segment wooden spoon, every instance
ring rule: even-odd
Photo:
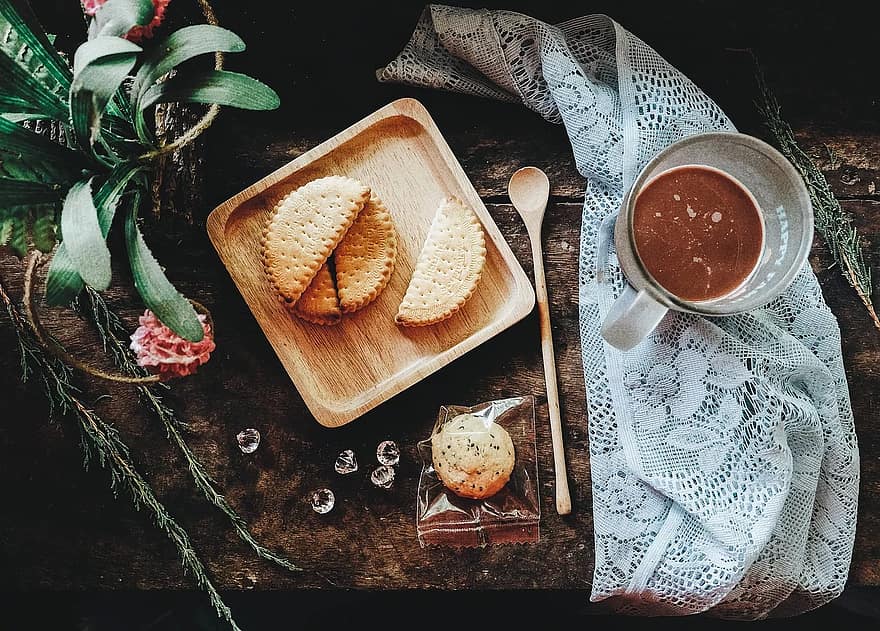
[[[524,167],[515,172],[511,178],[508,187],[509,197],[525,224],[531,244],[537,300],[539,315],[544,370],[550,421],[555,473],[556,509],[561,516],[571,513],[571,501],[567,477],[558,394],[555,360],[541,242],[541,227],[550,192],[549,180],[543,171],[535,167]]]

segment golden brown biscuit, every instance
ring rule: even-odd
[[[461,308],[473,293],[481,275],[486,253],[483,227],[473,211],[456,198],[451,197],[444,200],[436,212],[410,282],[395,319],[398,324],[405,326],[420,326],[434,324],[450,317]]]
[[[394,269],[397,253],[397,235],[390,214],[382,201],[373,193],[365,206],[334,252],[336,283],[340,307],[343,313],[351,313],[364,307],[375,299],[389,282]]]
[[[511,437],[502,426],[470,414],[461,414],[446,423],[431,437],[433,467],[442,483],[459,496],[475,499],[487,498],[500,491],[509,480],[515,464],[515,450]]]
[[[370,196],[370,189],[355,179],[342,176],[331,176],[314,180],[291,192],[277,204],[275,211],[265,227],[261,243],[263,263],[267,276],[282,300],[288,305],[294,305],[350,227]]]
[[[328,261],[323,264],[314,278],[291,309],[295,315],[305,320],[316,324],[327,325],[336,325],[341,319],[342,313],[334,284],[333,276],[330,270]]]

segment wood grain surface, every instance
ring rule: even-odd
[[[173,280],[186,294],[211,308],[217,327],[218,351],[196,376],[176,383],[167,396],[190,425],[189,442],[258,537],[308,569],[293,575],[255,558],[197,492],[161,428],[141,411],[133,390],[82,380],[84,396],[104,418],[115,422],[139,466],[189,533],[220,588],[235,590],[309,588],[563,589],[588,594],[594,560],[586,406],[578,328],[578,259],[583,179],[576,171],[564,131],[519,106],[376,83],[369,72],[391,58],[406,40],[422,5],[408,5],[394,15],[363,11],[330,17],[328,8],[272,10],[217,2],[218,14],[252,46],[234,66],[279,86],[285,107],[276,114],[225,112],[210,134],[205,156],[205,203],[191,232],[171,238],[154,231],[148,239]],[[544,225],[544,245],[573,508],[572,516],[562,518],[553,512],[552,454],[535,313],[351,424],[331,431],[315,423],[208,241],[202,222],[211,208],[383,104],[401,96],[414,96],[425,103],[523,268],[532,270],[526,230],[506,199],[506,183],[515,169],[531,163],[550,175],[553,196]],[[868,257],[876,264],[880,239],[880,132],[876,124],[876,91],[841,60],[868,59],[850,38],[839,39],[843,51],[813,44],[848,21],[818,12],[813,18],[773,3],[727,9],[708,18],[701,2],[643,10],[599,3],[594,10],[609,12],[676,63],[724,107],[743,132],[765,135],[755,118],[750,64],[729,49],[763,45],[769,73],[804,148],[818,161],[843,205],[855,218]],[[66,423],[49,424],[36,384],[22,385],[12,333],[0,317],[0,390],[3,394],[0,471],[4,486],[4,508],[0,513],[0,587],[16,590],[192,589],[169,544],[125,499],[114,500],[102,470],[82,471],[77,433]],[[414,515],[419,463],[415,444],[430,432],[438,406],[532,393],[538,397],[537,435],[543,519],[540,544],[459,551],[420,549],[415,538]],[[876,411],[880,406],[880,336],[818,238],[810,260],[840,326],[861,454],[862,484],[850,584],[880,586],[880,445]],[[96,340],[69,311],[42,308],[46,323],[77,354],[95,358]],[[395,439],[403,450],[396,483],[388,492],[374,488],[367,478],[378,442]],[[108,299],[133,330],[141,308],[124,267],[117,267]],[[337,509],[320,517],[305,504],[309,491],[329,485],[337,494]],[[290,42],[289,55],[268,70],[260,62],[275,56],[283,24],[306,24]],[[333,472],[334,457],[345,447],[356,451],[362,470],[344,479]],[[264,440],[254,455],[241,454],[234,439],[243,427],[259,427]],[[515,3],[509,6],[554,21],[582,12],[581,8],[558,9]],[[0,274],[20,294],[20,262],[5,253],[0,260]],[[377,47],[342,48],[369,28]],[[303,53],[310,47],[327,52],[321,60]],[[814,80],[822,68],[827,81],[819,91]]]

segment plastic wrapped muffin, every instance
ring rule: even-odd
[[[443,406],[429,438],[419,443],[419,452],[423,463],[417,505],[417,530],[420,544],[459,547],[481,546],[493,543],[530,543],[538,541],[540,514],[538,495],[533,398],[529,396],[487,402],[473,407]]]
[[[454,417],[432,436],[432,460],[435,471],[444,485],[459,496],[477,499],[490,497],[502,489],[509,479],[515,465],[515,450],[511,437],[502,426],[474,415],[466,413]]]

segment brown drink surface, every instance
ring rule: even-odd
[[[640,259],[653,278],[669,292],[687,301],[704,301],[722,296],[736,289],[750,274],[758,262],[763,246],[763,225],[760,212],[752,196],[735,180],[715,169],[690,165],[671,169],[650,180],[637,196],[633,216],[633,227],[636,249]]]

